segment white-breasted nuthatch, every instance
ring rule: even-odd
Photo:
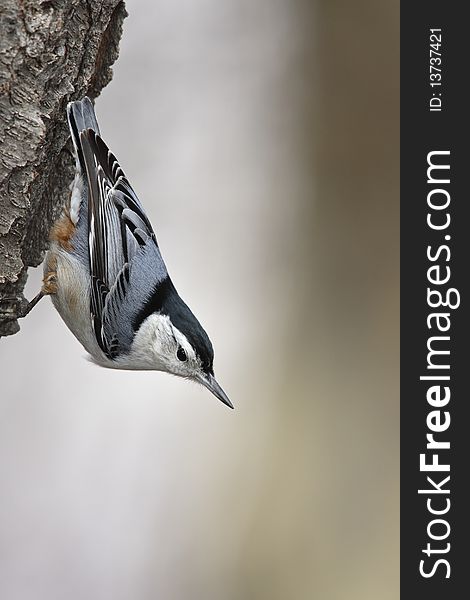
[[[53,303],[67,326],[88,352],[93,362],[108,368],[135,370],[159,370],[190,379],[203,385],[225,404],[233,408],[229,399],[214,377],[213,366],[213,348],[208,336],[194,315],[178,294],[166,269],[153,229],[139,200],[115,157],[102,140],[92,103],[86,96],[84,100],[68,103],[67,116],[76,156],[76,171],[69,204],[51,230],[51,244],[44,263],[44,279],[41,291],[29,305],[25,314],[45,295],[50,295]]]

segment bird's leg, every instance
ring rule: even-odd
[[[44,296],[54,294],[57,292],[57,273],[54,271],[49,271],[44,277],[43,281],[43,285],[39,293],[27,304],[18,312],[17,318],[22,318],[26,317],[29,313],[38,303]]]
[[[36,305],[46,294],[42,289],[33,299],[18,312],[17,318],[22,318],[26,317],[29,313]]]

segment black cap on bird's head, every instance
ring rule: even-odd
[[[185,335],[201,362],[202,366],[202,372],[197,375],[196,380],[204,386],[221,401],[229,407],[233,409],[233,405],[222,388],[215,379],[213,367],[214,353],[212,344],[206,332],[187,305],[183,302],[173,286],[175,293],[170,295],[167,313],[162,309],[163,314],[168,314],[174,326]]]

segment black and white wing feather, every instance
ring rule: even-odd
[[[128,352],[146,305],[152,302],[159,285],[168,280],[168,274],[159,250],[154,232],[142,206],[114,155],[109,150],[99,134],[91,102],[86,99],[72,104],[69,110],[69,118],[82,171],[86,176],[88,191],[88,239],[91,286],[91,317],[95,336],[102,351],[111,359]],[[91,126],[81,130],[74,117],[75,108],[83,113],[83,102],[87,102],[86,111],[92,111],[94,123],[89,120],[85,123]]]

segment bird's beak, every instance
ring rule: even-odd
[[[222,388],[216,380],[214,376],[208,374],[198,376],[197,380],[204,386],[215,396],[222,402],[230,408],[232,409],[235,408]]]

